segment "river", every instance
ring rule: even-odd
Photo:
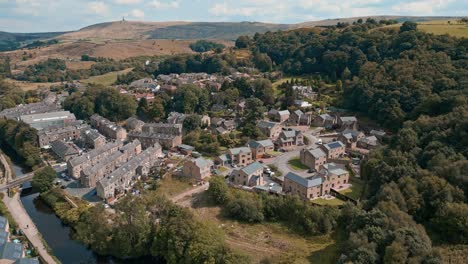
[[[129,263],[133,264],[154,263],[158,263],[157,261],[147,258],[143,258],[132,260],[118,260],[108,257],[99,256],[82,244],[72,239],[72,229],[67,225],[63,224],[61,220],[57,217],[51,208],[40,199],[38,197],[39,193],[28,193],[21,196],[21,200],[25,209],[33,221],[49,247],[52,249],[52,253],[64,264],[118,264]],[[22,177],[24,173],[24,169],[16,164],[13,164],[13,169],[15,172],[17,177]]]

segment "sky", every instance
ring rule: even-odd
[[[374,15],[448,16],[468,16],[468,0],[320,0],[174,0],[0,0],[0,31],[15,32],[44,32],[76,30],[86,26],[98,23],[120,20],[124,17],[128,20],[145,21],[254,21],[278,23],[294,23],[324,19]]]

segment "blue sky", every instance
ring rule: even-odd
[[[150,21],[255,21],[281,23],[293,23],[332,18],[374,15],[405,15],[428,16],[468,16],[468,1],[460,0],[310,0],[158,0],[0,0],[0,31],[17,32],[38,32],[75,30],[96,23],[118,20],[125,16],[127,20]]]

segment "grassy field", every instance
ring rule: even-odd
[[[35,90],[41,88],[49,88],[54,85],[58,85],[62,84],[59,82],[55,82],[39,83],[33,82],[19,81],[12,79],[8,79],[10,78],[4,80],[15,85],[22,89],[24,91]]]
[[[434,34],[439,35],[447,34],[458,37],[468,37],[468,24],[460,24],[453,20],[448,23],[448,21],[434,20],[436,21],[432,21],[422,22],[418,23],[418,29],[425,32]],[[401,24],[396,24],[385,27],[396,28],[401,26]]]
[[[427,22],[423,22],[418,24],[418,28],[423,31],[430,33],[432,33],[438,35],[447,34],[458,37],[468,37],[468,24],[459,24],[455,21],[450,21],[450,25],[447,21],[429,21]]]
[[[299,157],[294,157],[288,161],[288,165],[294,170],[300,171],[307,170],[308,168],[306,165],[302,164]]]
[[[312,200],[313,203],[320,205],[338,206],[345,204],[346,203],[342,200],[337,198],[335,198],[328,200],[321,198],[316,199]]]
[[[156,191],[161,194],[164,194],[170,197],[176,195],[185,191],[191,188],[193,188],[193,182],[186,178],[181,178],[173,176],[169,177],[167,177],[163,179],[158,182],[158,187]]]
[[[81,80],[81,82],[88,84],[94,83],[95,84],[100,84],[106,86],[107,86],[111,85],[117,81],[117,76],[123,74],[130,72],[133,69],[131,68],[120,71],[114,72],[112,72],[97,76],[89,77],[91,78]]]
[[[365,183],[360,179],[355,177],[351,177],[350,182],[352,185],[352,187],[348,189],[339,192],[353,199],[357,200],[361,198],[363,190],[364,190],[364,185]]]
[[[253,263],[258,263],[262,261],[266,263],[336,263],[338,256],[337,245],[337,236],[333,234],[320,236],[306,237],[294,233],[283,225],[276,223],[249,224],[240,222],[225,218],[222,213],[221,209],[211,203],[205,192],[198,195],[192,209],[198,219],[214,223],[225,232],[226,242],[231,249],[251,257]]]

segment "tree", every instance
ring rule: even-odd
[[[235,46],[240,49],[247,48],[249,48],[252,43],[252,40],[247,36],[242,36],[238,37],[235,43]]]
[[[143,120],[147,120],[149,110],[149,106],[147,101],[146,98],[141,98],[139,102],[138,101],[138,106],[136,112],[136,113],[139,118]]]
[[[209,182],[210,184],[209,186],[208,193],[213,200],[218,204],[224,204],[228,199],[229,188],[225,180],[222,176],[215,176],[211,178]]]
[[[53,186],[53,182],[56,177],[57,173],[56,172],[52,167],[48,166],[43,168],[39,169],[35,172],[31,183],[33,188],[38,191],[42,193],[48,191]]]
[[[183,128],[187,131],[192,131],[197,129],[200,128],[201,124],[201,118],[200,116],[196,114],[193,114],[186,117],[183,123]]]
[[[266,111],[266,108],[261,100],[257,98],[247,98],[245,104],[245,112],[246,122],[255,123],[257,120],[262,119],[263,115]]]
[[[400,28],[400,32],[413,31],[417,30],[417,23],[409,21],[405,21],[407,22],[404,22]]]
[[[445,234],[439,238],[450,243],[468,244],[468,205],[464,203],[448,203],[443,206],[439,208],[432,220],[432,226],[441,234]]]

